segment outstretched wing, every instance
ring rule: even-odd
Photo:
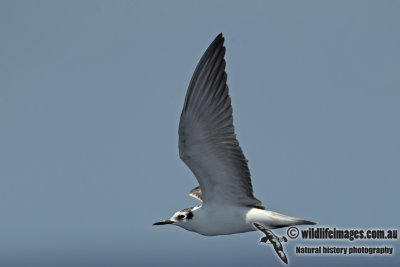
[[[276,249],[278,248],[274,245],[274,248],[277,254],[281,260],[287,264],[288,264],[288,259],[284,251],[283,252],[283,248],[281,245],[280,249]]]
[[[268,236],[267,237],[271,236],[269,235],[271,234],[267,231],[269,230],[267,229],[262,225],[257,223],[253,223],[253,224],[256,228]]]
[[[254,197],[247,161],[238,142],[234,131],[231,102],[226,83],[225,62],[224,57],[225,53],[224,40],[221,34],[216,37],[202,57],[195,70],[187,92],[179,126],[179,151],[180,157],[196,176],[201,189],[204,206],[211,202],[221,204],[233,204],[263,208],[261,202]]]

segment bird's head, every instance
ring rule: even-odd
[[[175,212],[173,216],[169,219],[163,220],[155,223],[152,225],[162,225],[171,224],[176,225],[182,227],[186,229],[192,221],[195,216],[196,210],[200,207],[190,207],[192,208],[188,208]]]

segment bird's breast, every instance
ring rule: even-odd
[[[194,228],[193,231],[206,236],[225,235],[247,232],[255,230],[251,223],[247,220],[247,215],[250,209],[248,208],[229,206],[218,206],[220,207],[207,208],[198,214],[197,219],[193,224]]]

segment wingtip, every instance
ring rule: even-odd
[[[215,37],[214,42],[220,42],[222,46],[223,44],[225,39],[222,32],[220,33]]]

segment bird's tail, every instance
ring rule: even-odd
[[[281,214],[276,212],[270,211],[268,211],[273,219],[269,224],[271,228],[279,228],[291,226],[300,225],[315,225],[318,223],[311,221],[302,219],[289,216]]]

